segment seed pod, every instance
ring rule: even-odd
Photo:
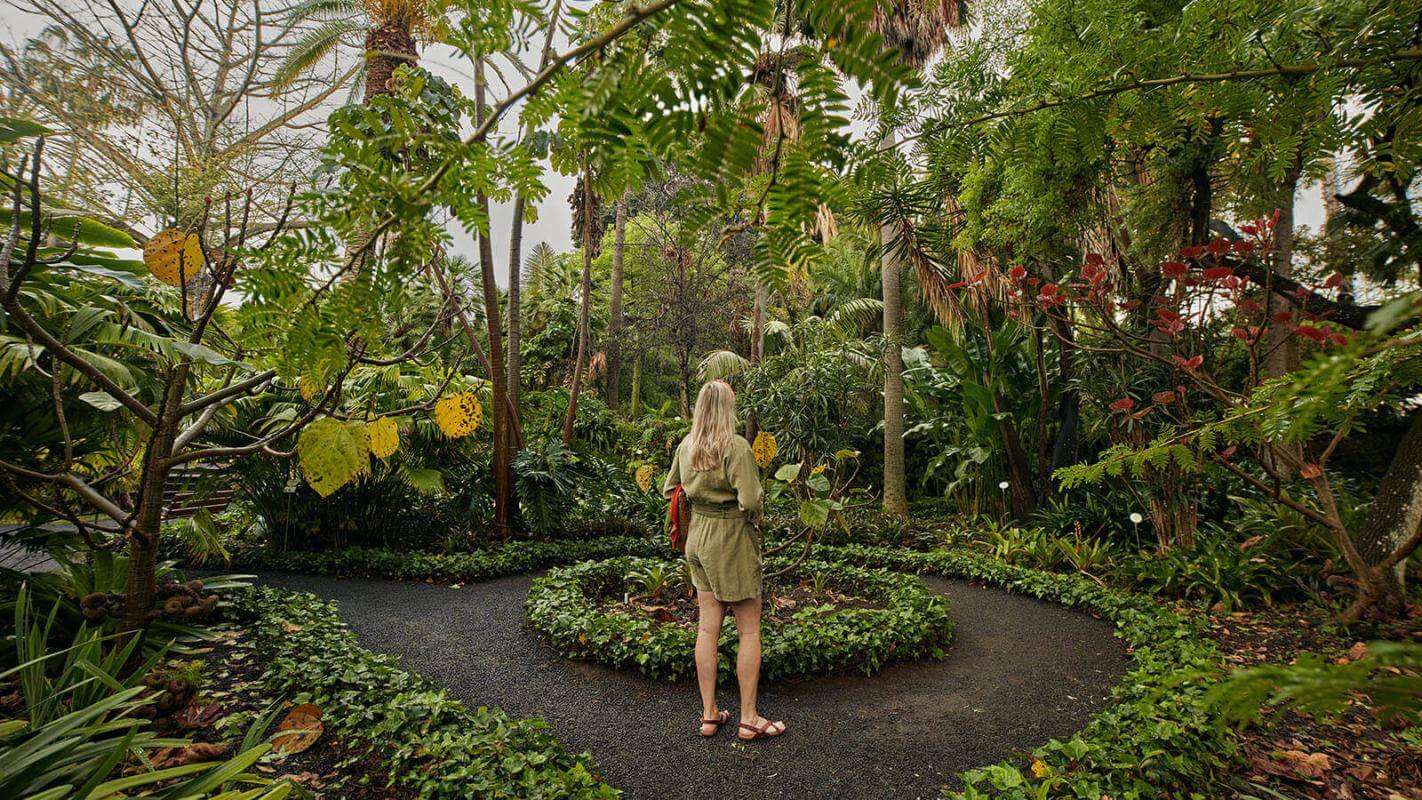
[[[165,614],[170,616],[180,614],[184,607],[182,603],[177,597],[170,598],[165,602],[163,610]]]
[[[204,586],[203,581],[195,579],[188,582],[186,585],[189,590],[195,593],[203,590]]]
[[[184,618],[196,618],[206,614],[207,610],[200,605],[192,605],[184,609],[183,614]]]
[[[104,593],[98,592],[92,592],[82,597],[80,603],[81,607],[92,608],[98,607],[107,601],[108,597]]]

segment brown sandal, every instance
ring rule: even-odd
[[[740,723],[740,727],[743,731],[747,730],[753,732],[751,736],[747,736],[743,734],[738,734],[739,738],[744,741],[752,741],[777,737],[785,733],[786,728],[783,722],[766,720],[768,721],[763,727],[744,722]],[[773,726],[779,726],[779,731],[772,731]]]
[[[700,720],[701,726],[711,725],[716,727],[709,733],[698,731],[702,737],[708,737],[713,736],[720,732],[722,726],[729,722],[730,716],[730,712],[726,710],[721,710],[718,715],[718,719],[704,719]]]

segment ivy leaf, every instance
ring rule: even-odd
[[[311,423],[302,431],[297,447],[297,453],[306,482],[322,497],[328,496],[365,472],[369,466],[369,439],[364,423],[357,421],[343,421],[330,417],[324,417]]]

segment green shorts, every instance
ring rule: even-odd
[[[720,601],[729,603],[759,597],[762,591],[762,566],[760,537],[758,531],[739,510],[729,511],[693,511],[685,552],[693,584],[697,590],[710,592]]]

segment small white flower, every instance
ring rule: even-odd
[[[998,484],[999,489],[1006,490],[1010,485],[1008,481],[1003,481]]]
[[[1134,524],[1138,524],[1142,522],[1143,518],[1141,514],[1137,512],[1132,512],[1129,516],[1130,521]]]

